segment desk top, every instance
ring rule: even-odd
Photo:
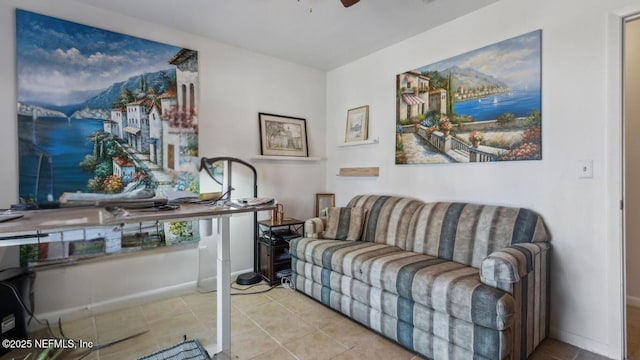
[[[103,208],[91,207],[69,208],[63,208],[47,210],[17,211],[11,213],[23,214],[23,217],[0,223],[0,247],[3,246],[2,240],[25,236],[35,236],[39,233],[51,232],[74,229],[153,221],[192,220],[207,219],[225,216],[230,216],[234,214],[271,210],[275,207],[271,205],[244,207],[225,207],[187,203],[174,210],[150,211],[152,209],[142,209],[128,210],[118,213],[110,212]]]

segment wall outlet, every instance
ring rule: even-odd
[[[591,178],[593,178],[593,160],[580,160],[578,164],[579,165],[578,170],[578,178],[586,179]]]

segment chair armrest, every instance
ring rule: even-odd
[[[519,282],[522,278],[532,271],[534,271],[534,261],[540,253],[546,251],[550,248],[550,244],[546,242],[535,242],[533,243],[525,243],[515,244],[489,254],[482,262],[480,268],[480,278],[482,282],[488,285],[494,286],[498,283],[506,283],[510,284]]]
[[[304,237],[309,238],[322,239],[327,222],[327,217],[317,217],[311,218],[306,220],[304,226]]]

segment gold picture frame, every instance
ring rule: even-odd
[[[331,193],[317,193],[315,203],[315,216],[318,217],[323,216],[327,216],[325,210],[330,207],[335,207],[335,194]]]
[[[349,109],[347,113],[347,118],[345,136],[345,143],[352,142],[363,141],[368,139],[368,128],[369,106],[365,105],[357,108]]]

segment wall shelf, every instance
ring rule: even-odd
[[[340,168],[337,176],[345,176],[364,177],[369,176],[373,177],[375,176],[379,176],[379,167],[358,167],[354,168]]]
[[[255,160],[271,160],[292,161],[318,161],[323,159],[319,157],[304,157],[282,156],[272,156],[258,155],[260,156],[255,156],[250,159]]]
[[[362,145],[375,144],[379,143],[379,139],[377,138],[373,138],[375,139],[370,139],[361,141],[349,142],[344,142],[337,145],[338,147],[342,147],[355,146]]]

